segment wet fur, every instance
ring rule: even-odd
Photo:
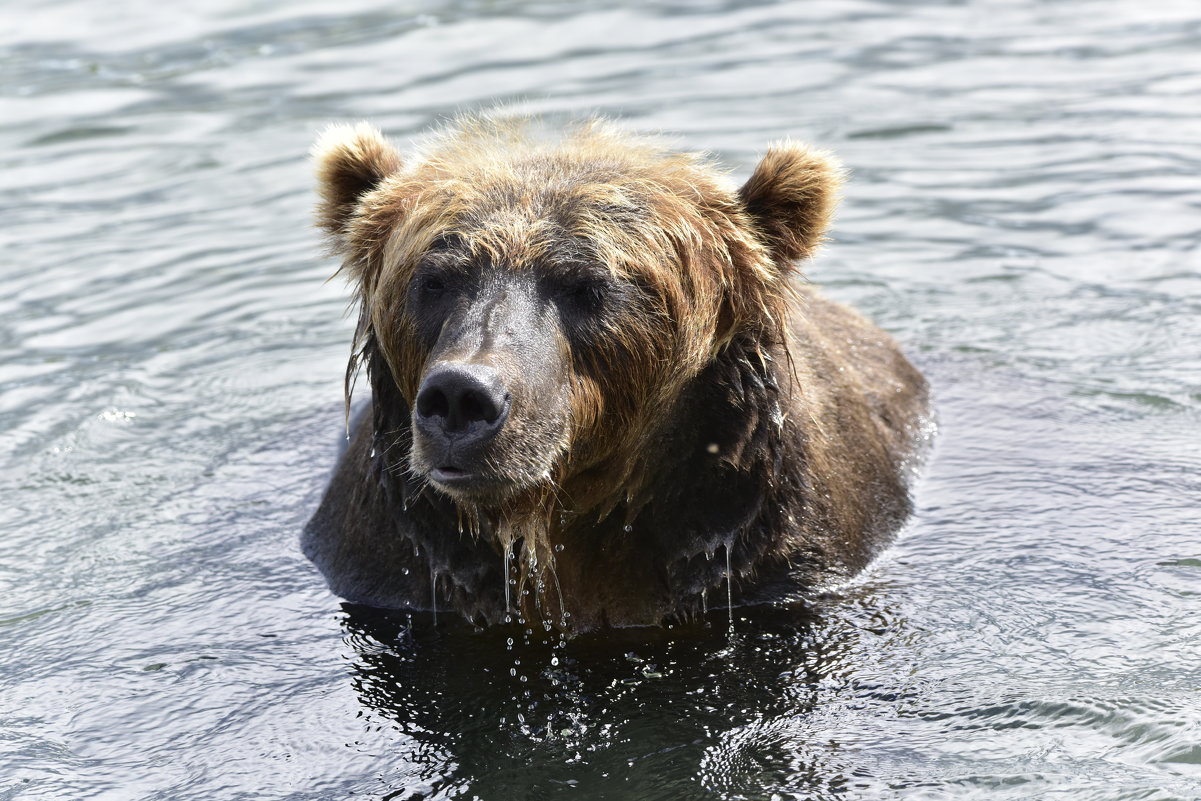
[[[340,596],[383,607],[452,609],[481,624],[503,621],[509,610],[579,630],[608,626],[652,625],[698,613],[710,597],[722,604],[728,587],[743,601],[762,600],[852,575],[867,563],[911,511],[906,479],[925,415],[926,385],[888,336],[855,313],[798,282],[794,263],[819,247],[833,210],[841,172],[829,155],[791,144],[771,149],[739,192],[703,160],[592,122],[549,142],[525,121],[461,119],[406,165],[379,133],[366,126],[334,128],[315,148],[322,202],[317,215],[356,290],[360,316],[347,381],[365,367],[372,389],[372,413],[359,425],[304,536],[304,548]],[[615,288],[611,306],[583,346],[560,331],[541,332],[557,343],[555,375],[522,399],[502,461],[521,490],[494,502],[450,497],[427,484],[411,430],[411,404],[434,352],[408,297],[425,258],[450,240],[453,259],[519,274],[554,276],[582,263],[604,266]],[[506,604],[506,551],[519,581]]]

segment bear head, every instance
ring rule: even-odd
[[[732,346],[766,359],[784,340],[793,262],[810,256],[821,242],[834,206],[841,170],[828,154],[788,143],[769,150],[745,185],[735,190],[703,157],[673,152],[655,140],[632,136],[603,121],[587,122],[552,140],[529,121],[474,116],[458,121],[412,157],[403,158],[377,130],[365,124],[331,127],[315,146],[320,192],[319,223],[355,288],[360,318],[346,385],[365,363],[372,384],[377,447],[384,469],[402,477],[406,493],[435,493],[471,523],[507,541],[521,536],[535,559],[548,545],[544,532],[561,516],[605,517],[618,503],[635,505],[651,481],[654,449],[676,417],[672,411],[689,383]]]

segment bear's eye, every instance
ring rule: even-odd
[[[445,281],[441,276],[434,274],[424,274],[417,277],[415,287],[419,295],[428,299],[436,299],[442,296],[446,292],[447,286]]]
[[[420,306],[434,304],[446,297],[453,289],[453,277],[442,270],[422,269],[414,276],[408,294]]]
[[[569,306],[576,313],[593,314],[600,312],[604,306],[608,286],[600,279],[589,277],[581,277],[561,281],[556,288],[556,295],[560,302]]]

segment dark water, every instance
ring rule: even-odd
[[[1190,1],[677,3],[373,3],[117,3],[42,0],[0,15],[0,799],[604,798],[609,799],[1199,799],[1201,789],[1201,7]],[[920,511],[895,547],[857,583],[805,610],[740,611],[728,636],[724,609],[706,627],[551,642],[544,631],[476,633],[448,619],[394,617],[342,607],[298,553],[296,534],[318,499],[339,430],[340,373],[350,348],[344,295],[310,228],[309,142],[327,121],[370,117],[403,142],[452,111],[518,100],[554,121],[598,110],[717,153],[743,176],[768,141],[790,135],[837,150],[854,172],[831,247],[809,272],[835,296],[856,304],[896,334],[934,383],[942,431],[918,494]]]

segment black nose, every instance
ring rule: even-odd
[[[498,374],[486,365],[443,363],[431,370],[422,381],[416,400],[416,412],[419,423],[452,434],[471,430],[474,436],[483,437],[488,436],[500,428],[506,410],[508,396]]]

